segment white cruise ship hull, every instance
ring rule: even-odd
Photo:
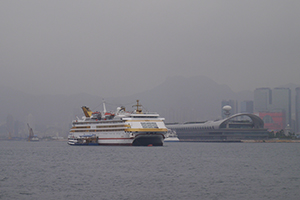
[[[129,138],[115,138],[117,139],[109,138],[110,139],[104,138],[100,138],[98,141],[98,145],[120,145],[131,146],[133,141],[133,139]]]
[[[108,137],[102,138],[98,137],[96,141],[83,140],[78,138],[78,139],[69,138],[68,143],[70,145],[111,145],[130,146],[163,146],[164,136],[161,134],[154,135],[140,134],[133,138],[112,138]]]

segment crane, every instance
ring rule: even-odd
[[[28,142],[29,141],[33,138],[34,135],[33,130],[29,125],[28,122],[27,124],[29,132]]]

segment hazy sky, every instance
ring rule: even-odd
[[[228,84],[234,91],[247,90],[253,90],[257,87],[275,87],[279,85],[291,83],[300,84],[300,1],[278,0],[225,0],[190,0],[112,1],[43,0],[28,0],[24,1],[10,0],[0,0],[0,64],[1,68],[0,79],[0,85],[7,85],[26,92],[37,94],[72,94],[84,92],[106,97],[131,94],[153,88],[163,82],[169,77],[180,75],[187,77],[204,75],[221,84]]]

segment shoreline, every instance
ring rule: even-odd
[[[241,140],[241,142],[246,143],[300,143],[300,140],[290,139],[267,139],[265,140]]]

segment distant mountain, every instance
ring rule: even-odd
[[[236,99],[238,94],[233,92],[228,86],[219,84],[204,76],[201,76],[186,78],[182,76],[176,76],[169,78],[162,84],[150,90],[133,95],[122,99],[130,100],[135,99],[139,99],[144,106],[151,111],[156,111],[166,118],[166,122],[175,122],[196,121],[212,119],[215,119],[221,116],[221,100]],[[247,93],[242,93],[243,96],[252,96],[252,91]],[[245,100],[241,97],[239,98]]]
[[[240,101],[245,100],[253,100],[253,91],[244,91],[237,93],[233,92],[228,86],[219,84],[207,77],[203,76],[197,76],[188,78],[181,76],[169,77],[165,82],[152,89],[128,96],[109,98],[105,98],[107,111],[115,111],[117,106],[124,106],[129,110],[133,110],[132,106],[138,98],[145,110],[157,112],[169,122],[199,121],[216,119],[221,117],[221,101],[231,99]],[[25,135],[28,133],[26,123],[29,123],[40,137],[58,134],[61,136],[66,136],[70,127],[72,121],[76,116],[80,117],[84,115],[81,110],[81,106],[86,105],[90,107],[93,111],[102,111],[102,97],[83,93],[72,95],[32,95],[6,87],[0,87],[0,137],[7,134],[7,130],[6,123],[8,115],[12,116],[15,122],[14,135]]]

